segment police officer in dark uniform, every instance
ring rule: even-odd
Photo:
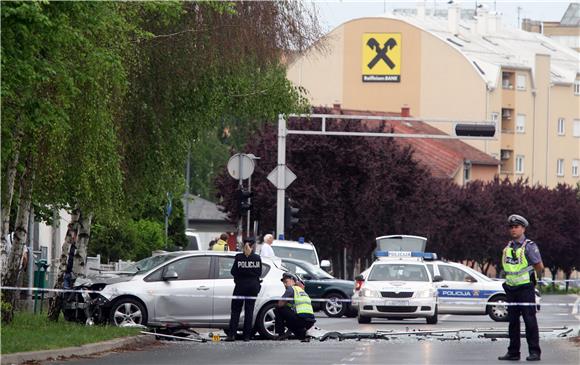
[[[253,252],[255,241],[248,237],[244,242],[243,252],[236,255],[231,271],[235,284],[233,296],[255,297],[259,294],[261,287],[260,282],[260,278],[262,274],[262,262],[260,256]],[[243,306],[245,307],[244,316],[244,330],[243,328],[244,341],[250,341],[252,333],[252,324],[255,298],[240,299],[234,298],[231,303],[231,315],[228,335],[225,341],[235,341],[235,337],[238,327],[240,315]]]
[[[503,250],[502,264],[506,279],[503,285],[507,298],[508,303],[520,303],[524,305],[508,305],[509,335],[510,341],[507,353],[497,359],[517,361],[520,359],[520,315],[524,321],[529,352],[528,361],[539,361],[541,357],[541,350],[539,344],[539,331],[536,316],[535,296],[536,272],[541,275],[544,269],[540,253],[536,244],[524,236],[528,222],[524,217],[514,214],[508,218],[509,231],[512,239]]]

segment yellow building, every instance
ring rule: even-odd
[[[560,21],[541,21],[524,18],[522,24],[522,29],[526,31],[540,33],[562,44],[580,52],[580,3],[570,3],[567,10]]]
[[[346,109],[392,112],[409,106],[412,116],[422,120],[441,119],[468,121],[498,121],[497,139],[492,141],[465,141],[501,161],[499,177],[528,178],[531,183],[554,186],[558,183],[575,184],[580,181],[580,67],[578,53],[542,35],[503,27],[499,16],[481,10],[476,18],[464,19],[458,6],[452,4],[446,16],[426,16],[424,7],[419,7],[415,13],[362,18],[346,22],[329,33],[324,40],[325,50],[311,49],[291,62],[288,69],[288,78],[308,91],[312,105],[330,106],[337,104]],[[436,128],[452,133],[453,125],[437,123]]]

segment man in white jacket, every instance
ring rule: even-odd
[[[263,257],[275,257],[275,254],[271,246],[273,242],[274,238],[272,234],[266,234],[263,239],[263,241],[260,252],[260,256]]]

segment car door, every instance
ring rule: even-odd
[[[235,284],[230,271],[234,262],[234,256],[216,256],[214,259],[216,263],[216,269],[214,272],[214,296],[212,318],[213,319],[212,323],[216,325],[223,325],[229,323],[231,312],[231,301]],[[242,311],[241,318],[243,318],[244,311]]]
[[[214,285],[210,279],[211,256],[191,256],[171,262],[144,279],[150,283],[149,291],[154,295],[155,321],[166,323],[209,324],[211,320],[212,309],[213,305]],[[177,278],[169,280],[162,278],[173,270],[177,274]]]
[[[439,300],[439,308],[441,313],[468,313],[477,311],[477,303],[479,295],[477,288],[477,279],[466,271],[451,265],[445,264],[438,264],[438,271],[444,281],[437,283]]]

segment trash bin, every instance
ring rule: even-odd
[[[45,293],[44,290],[37,290],[46,288],[46,277],[47,269],[49,266],[46,259],[41,259],[36,261],[35,260],[36,269],[34,273],[34,287],[39,289],[34,291],[34,313],[36,313],[37,303],[38,299],[41,299],[40,306],[40,311],[42,314],[42,310]]]

